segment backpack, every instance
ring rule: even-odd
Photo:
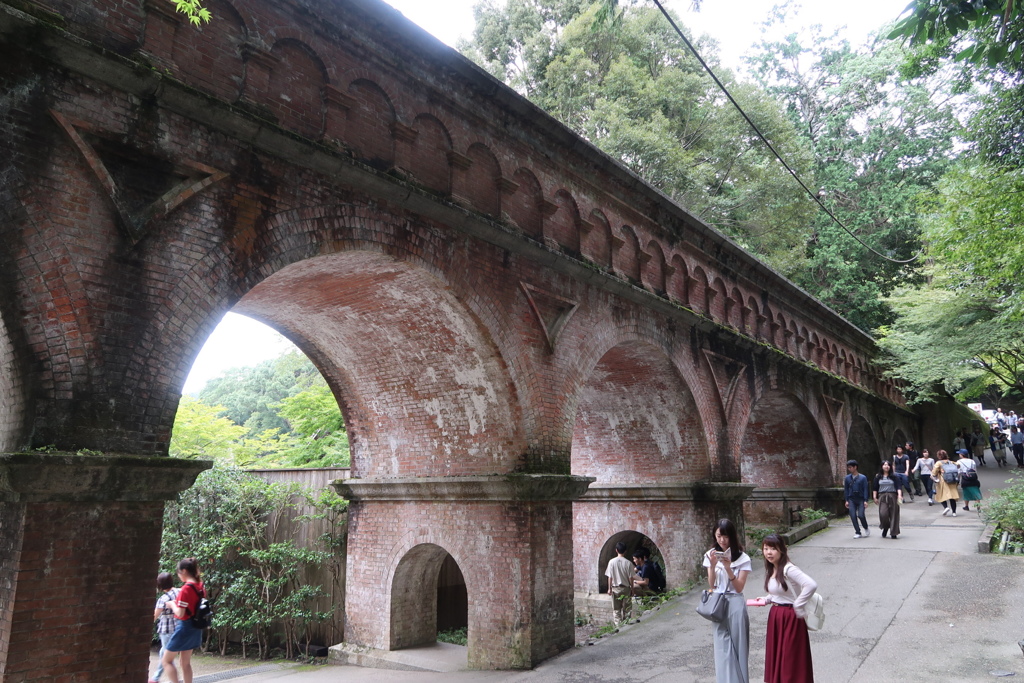
[[[666,587],[666,581],[663,573],[658,563],[653,561],[652,562],[652,574],[650,580],[650,587],[652,590],[660,593],[664,591]]]
[[[823,626],[825,618],[824,609],[824,597],[816,590],[810,598],[805,606],[805,623],[809,631],[819,631]],[[788,562],[784,569],[784,576],[788,579],[788,571],[792,564]]]
[[[957,484],[959,481],[959,469],[954,463],[947,463],[942,465],[942,477],[944,482],[948,484]]]
[[[201,593],[196,591],[199,598],[198,604],[190,620],[191,625],[197,629],[203,630],[211,626],[213,610],[211,602],[206,598],[205,590]]]

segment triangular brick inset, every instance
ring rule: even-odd
[[[728,412],[739,378],[745,370],[747,365],[727,357],[705,349],[704,355],[713,376],[723,411]]]
[[[519,282],[531,307],[534,312],[544,333],[550,350],[554,351],[555,346],[558,336],[578,307],[578,302],[567,299],[540,289],[524,282]]]
[[[834,434],[838,435],[840,431],[839,428],[839,421],[845,402],[841,401],[829,396],[822,394],[822,401],[829,416]]]
[[[87,141],[85,135],[92,135],[90,125],[50,109],[51,116],[65,132],[82,155],[111,200],[123,231],[133,244],[138,242],[151,222],[167,215],[185,201],[226,177],[227,173],[194,161],[173,164],[162,159],[148,158],[134,165],[146,168],[151,182],[144,192],[126,187],[134,175],[131,163],[123,164],[120,173],[111,173],[111,161],[117,156]]]

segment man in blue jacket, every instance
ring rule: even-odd
[[[866,520],[866,509],[869,492],[867,477],[858,471],[858,464],[856,460],[848,460],[847,465],[848,473],[844,481],[844,492],[845,504],[847,508],[855,530],[855,538],[862,538],[860,525],[863,525],[863,537],[870,536],[869,526]]]

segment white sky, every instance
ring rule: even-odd
[[[276,357],[295,347],[283,337],[261,323],[230,312],[211,336],[199,355],[185,384],[184,393],[196,393],[210,380],[232,367],[252,366],[267,359]],[[773,0],[704,0],[700,13],[694,12],[690,0],[666,0],[665,5],[680,16],[685,27],[696,34],[706,33],[719,40],[722,63],[738,71],[741,66],[741,56],[762,39],[761,25],[777,1]],[[860,0],[856,2],[840,2],[836,0],[807,0],[787,24],[770,38],[793,32],[812,24],[821,24],[826,31],[844,27],[843,34],[855,46],[862,44],[869,34],[900,15],[910,0]],[[453,48],[459,38],[471,36],[474,24],[472,7],[479,0],[387,0],[388,4]]]

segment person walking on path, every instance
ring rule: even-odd
[[[845,505],[848,511],[855,530],[854,538],[862,538],[861,525],[863,526],[863,536],[871,536],[866,518],[866,508],[869,495],[869,490],[867,477],[859,473],[859,467],[857,461],[852,459],[847,462],[848,473],[844,480],[844,491]]]
[[[608,580],[608,594],[612,597],[614,618],[617,624],[630,619],[632,604],[631,585],[634,567],[632,562],[626,557],[627,547],[625,543],[621,541],[615,544],[616,557],[610,560],[606,568],[605,575]]]
[[[911,502],[915,499],[910,486],[910,457],[904,452],[902,447],[897,446],[895,455],[893,456],[892,463],[893,472],[897,477],[901,489],[905,489],[910,497]]]
[[[173,577],[168,572],[160,572],[157,578],[157,587],[162,593],[155,604],[154,619],[157,625],[157,634],[161,642],[161,646],[156,670],[150,679],[148,683],[158,683],[163,673],[163,665],[162,660],[167,644],[175,630],[175,623],[174,614],[171,605],[178,597],[178,591],[173,585]]]
[[[749,683],[748,661],[749,655],[749,618],[743,592],[747,578],[752,568],[751,560],[743,550],[735,525],[729,519],[719,519],[714,529],[715,545],[704,554],[703,565],[707,570],[707,581],[712,591],[725,594],[728,604],[727,616],[715,625],[714,640],[716,683]]]
[[[993,428],[990,435],[991,448],[998,467],[1002,467],[1007,466],[1007,436],[1001,429]]]
[[[909,459],[909,474],[914,496],[920,497],[924,495],[922,488],[922,478],[917,467],[917,463],[920,457],[920,453],[916,450],[913,442],[907,441],[905,445],[905,452]]]
[[[964,511],[970,511],[969,504],[975,501],[975,509],[980,513],[982,496],[981,492],[980,483],[975,463],[968,457],[966,450],[960,453],[961,457],[956,463],[960,471],[960,484],[963,492],[964,506]]]
[[[951,513],[955,518],[959,493],[958,486],[960,474],[958,466],[950,460],[946,451],[940,449],[936,454],[937,461],[932,472],[932,477],[937,485],[935,500],[941,503],[944,509],[942,515],[947,516]]]
[[[928,498],[929,507],[934,504],[934,482],[931,474],[936,461],[932,458],[928,449],[923,449],[916,465],[919,478],[923,485]]]
[[[813,683],[813,667],[809,636],[805,620],[807,603],[818,587],[814,580],[789,561],[786,544],[779,535],[774,533],[764,537],[762,550],[765,562],[765,589],[768,594],[763,600],[772,605],[768,618],[765,654],[765,683]]]
[[[987,446],[988,440],[981,431],[981,427],[976,424],[972,432],[969,436],[971,444],[970,448],[973,452],[974,460],[979,461],[982,466],[986,466],[984,451]]]
[[[963,492],[963,479],[965,472],[969,471],[976,470],[976,463],[970,456],[970,452],[966,449],[962,449],[955,454],[951,458],[957,466],[960,473],[960,478],[959,483],[961,487],[961,496],[964,501],[963,507],[963,511],[970,511],[969,502]]]
[[[1015,425],[1011,425],[1009,439],[1011,450],[1018,464],[1018,467],[1024,467],[1024,433]]]
[[[875,502],[878,506],[880,526],[883,539],[891,532],[891,538],[896,539],[900,532],[900,503],[902,503],[903,496],[898,477],[893,472],[892,464],[886,460],[882,465],[882,471],[876,475],[872,487]]]
[[[193,673],[191,663],[192,651],[202,645],[203,631],[192,625],[191,619],[195,614],[201,598],[205,597],[205,589],[201,580],[197,562],[192,557],[179,561],[177,570],[178,578],[185,584],[179,589],[178,597],[171,605],[177,623],[174,633],[165,648],[161,662],[167,671],[171,681],[178,682],[177,670],[174,661],[180,652],[181,658],[180,662],[184,683],[193,683]]]

